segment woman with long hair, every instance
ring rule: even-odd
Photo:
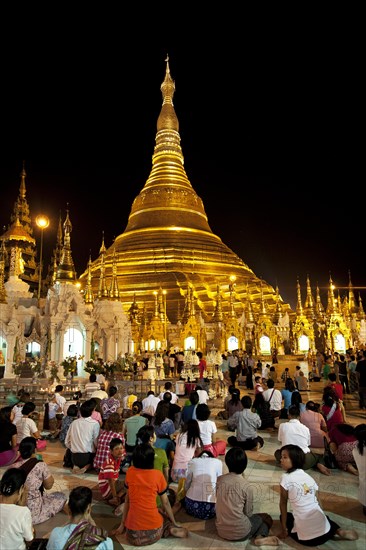
[[[344,420],[338,397],[332,388],[328,390],[324,389],[323,396],[323,404],[321,408],[321,411],[325,419],[327,426],[328,434],[333,426],[344,422]]]
[[[200,435],[200,430],[198,422],[194,419],[190,419],[186,423],[182,425],[180,432],[176,437],[175,442],[175,454],[170,474],[173,481],[178,482],[180,478],[185,478],[189,461],[195,456],[199,450],[203,448],[203,444]]]

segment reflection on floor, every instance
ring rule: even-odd
[[[330,541],[320,547],[325,549],[344,548],[359,550],[366,548],[366,517],[362,512],[362,507],[357,498],[358,478],[351,474],[333,469],[331,477],[325,476],[316,471],[311,471],[311,475],[315,478],[320,488],[319,495],[323,509],[339,524],[344,528],[355,528],[359,535],[359,541]],[[246,476],[255,487],[255,512],[266,512],[273,515],[275,534],[279,531],[279,481],[282,471],[276,466],[273,454],[278,447],[277,432],[261,432],[265,441],[264,447],[258,452],[248,452],[249,461]],[[101,501],[98,491],[96,472],[77,475],[62,467],[64,448],[58,440],[48,442],[47,447],[43,454],[44,459],[50,467],[56,481],[53,490],[61,490],[68,494],[73,487],[79,485],[89,486],[93,491],[94,501],[93,516],[98,526],[102,526],[110,531],[119,524],[118,518],[113,515],[109,506]],[[244,548],[252,546],[248,543],[241,542],[231,543],[218,537],[213,520],[206,521],[196,520],[188,516],[183,509],[177,515],[177,519],[190,530],[189,537],[185,539],[167,538],[153,545],[154,550],[165,549],[217,549]],[[347,421],[354,425],[365,422],[365,411],[359,410],[357,397],[346,397]],[[67,518],[62,512],[36,528],[37,536],[47,536],[54,527],[67,523]],[[225,421],[215,420],[216,413],[222,408],[222,400],[216,399],[209,402],[212,412],[211,419],[216,421],[220,438],[227,438],[230,433],[225,430]],[[312,383],[310,392],[303,392],[303,402],[310,398],[320,403],[323,383]],[[129,549],[134,548],[127,544],[123,536],[113,540],[115,549]],[[289,539],[281,543],[281,548],[305,548]],[[240,386],[242,395],[254,393]],[[185,398],[180,398],[180,405],[184,402]],[[1,474],[4,469],[0,469]]]

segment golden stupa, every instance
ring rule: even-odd
[[[170,73],[169,62],[167,58],[165,78],[161,86],[163,101],[157,124],[156,143],[152,160],[152,169],[144,187],[133,202],[126,229],[118,236],[110,247],[106,248],[103,242],[98,259],[89,262],[87,270],[81,275],[80,280],[87,301],[93,298],[122,300],[126,312],[137,306],[148,315],[154,313],[154,292],[164,292],[166,304],[166,315],[170,323],[175,323],[183,319],[188,297],[194,298],[196,314],[199,310],[204,321],[219,320],[222,315],[230,311],[239,317],[243,312],[249,315],[271,313],[291,311],[290,305],[283,303],[278,291],[257,276],[210,228],[202,200],[193,189],[184,168],[184,159],[180,143],[179,124],[173,103],[175,85]]]

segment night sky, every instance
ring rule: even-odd
[[[259,35],[257,43],[245,41],[242,48],[234,50],[228,45],[206,43],[195,48],[167,42],[161,47],[152,45],[135,55],[134,49],[117,48],[117,38],[109,37],[102,43],[97,40],[75,50],[51,43],[52,63],[44,46],[25,48],[18,63],[5,63],[3,76],[5,95],[3,102],[7,137],[13,157],[3,154],[0,162],[1,226],[7,225],[18,193],[23,159],[27,175],[27,197],[33,218],[41,212],[51,217],[51,225],[44,235],[45,262],[55,244],[59,214],[64,221],[67,203],[73,228],[71,243],[74,261],[78,276],[85,270],[89,256],[97,258],[104,231],[106,247],[125,229],[133,200],[142,189],[150,173],[156,133],[156,124],[162,103],[160,87],[165,75],[165,56],[169,53],[171,74],[176,86],[174,105],[178,118],[186,173],[194,189],[203,200],[210,227],[258,276],[279,289],[284,300],[296,307],[296,283],[299,276],[304,300],[307,273],[313,287],[319,285],[325,306],[330,273],[336,286],[344,295],[349,269],[355,290],[366,285],[364,253],[365,242],[364,201],[364,168],[360,171],[359,146],[354,133],[360,91],[342,47],[328,55],[326,47],[307,49],[295,43],[295,50],[272,43],[268,37]],[[366,297],[363,292],[363,305],[366,310]]]

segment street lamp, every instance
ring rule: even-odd
[[[49,225],[49,218],[46,216],[41,214],[36,217],[36,223],[39,228],[40,228],[41,232],[40,255],[39,270],[38,293],[38,300],[40,299],[41,287],[42,278],[43,264],[43,232]]]

